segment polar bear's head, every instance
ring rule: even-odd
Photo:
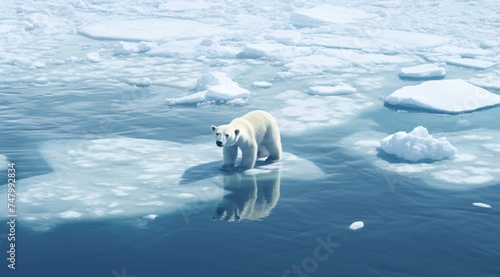
[[[213,134],[214,134],[216,142],[216,145],[220,147],[227,146],[233,146],[237,141],[240,134],[240,130],[230,125],[222,125],[218,126],[212,125],[211,128]]]

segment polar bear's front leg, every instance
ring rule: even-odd
[[[228,170],[233,169],[235,164],[238,152],[238,147],[236,146],[224,146],[223,149],[223,159],[224,161],[220,168],[224,170]]]
[[[242,158],[239,167],[243,170],[245,170],[252,169],[255,165],[257,158],[257,147],[255,146],[251,146],[246,148],[242,149]]]

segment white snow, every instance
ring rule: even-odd
[[[233,101],[235,104],[234,100],[241,104],[242,99],[247,98],[251,93],[247,90],[240,87],[237,83],[232,80],[223,72],[215,72],[204,75],[197,80],[196,89],[198,92],[188,95],[178,97],[165,99],[168,105],[191,104],[199,103],[209,101]]]
[[[313,95],[318,95],[322,96],[327,95],[339,95],[356,93],[357,92],[356,88],[355,88],[348,84],[347,84],[342,83],[334,86],[313,86],[306,90],[307,93]]]
[[[443,77],[447,74],[446,73],[445,69],[437,65],[433,64],[423,64],[419,65],[410,67],[405,67],[400,70],[399,75],[400,77],[413,78],[425,79],[426,78],[434,78]]]
[[[364,227],[364,222],[362,221],[355,221],[357,222],[353,222],[349,227],[350,230],[356,230],[360,229]]]
[[[444,137],[437,139],[430,135],[425,127],[417,126],[409,133],[401,131],[383,138],[380,142],[380,148],[389,154],[393,154],[402,159],[415,162],[423,160],[441,160],[447,158],[453,158],[457,153],[457,149],[450,144]]]
[[[201,203],[222,198],[224,190],[224,175],[218,168],[222,160],[222,152],[208,136],[203,138],[208,142],[184,144],[166,141],[126,138],[114,138],[91,140],[58,140],[45,142],[41,148],[41,153],[54,172],[18,180],[18,186],[24,188],[17,192],[18,214],[24,218],[32,218],[30,226],[36,228],[40,227],[49,228],[55,225],[72,220],[91,220],[121,217],[126,218],[140,217],[153,214],[157,215],[179,211],[188,213]],[[282,180],[292,179],[297,180],[312,180],[323,177],[324,173],[311,162],[285,152],[282,162],[258,166],[255,172],[238,174],[254,174],[259,182],[260,171],[280,174]],[[7,190],[0,190],[0,197],[7,198]]]
[[[378,15],[365,12],[359,9],[327,5],[320,5],[312,8],[305,8],[299,9],[292,13],[290,16],[291,23],[295,26],[300,27],[315,27],[327,24],[351,24],[356,23],[358,20],[374,18]]]
[[[418,108],[430,112],[453,113],[471,112],[480,109],[500,105],[500,95],[494,94],[482,88],[478,87],[460,79],[453,79],[451,80],[444,80],[428,81],[418,85],[412,86],[406,86],[397,90],[385,98],[385,102],[390,105],[403,109],[408,108]]]
[[[296,45],[301,39],[301,33],[298,32],[293,30],[276,30],[272,32],[265,35],[265,39],[269,40],[273,40],[280,43],[287,45]]]
[[[480,202],[477,202],[473,203],[474,206],[484,208],[492,208],[492,206],[488,204]]]
[[[472,84],[485,88],[485,89],[500,90],[500,78],[497,77],[500,76],[500,70],[496,71],[490,72],[477,74],[475,77],[469,79],[468,81]]]
[[[153,48],[157,47],[157,44],[153,42],[142,42],[138,43],[132,42],[127,42],[121,41],[115,46],[114,50],[114,54],[117,55],[127,55],[137,53],[143,53],[148,51],[152,49]]]

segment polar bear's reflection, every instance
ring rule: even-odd
[[[269,216],[270,212],[276,205],[279,199],[280,193],[280,169],[273,169],[264,171],[258,170],[252,170],[240,173],[236,173],[224,176],[224,189],[230,192],[223,197],[222,201],[218,204],[212,220],[225,220],[230,222],[244,220],[259,220]]]

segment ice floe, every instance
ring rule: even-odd
[[[216,72],[204,75],[197,80],[196,91],[195,93],[174,98],[165,99],[168,105],[196,104],[198,103],[210,101],[216,101],[229,102],[235,104],[241,104],[246,102],[245,99],[250,95],[250,91],[240,87],[238,83],[235,82],[224,73],[220,72]]]
[[[66,140],[50,141],[43,144],[40,150],[42,155],[53,170],[51,173],[18,180],[18,186],[24,188],[17,192],[18,214],[28,226],[36,228],[49,228],[60,223],[76,220],[93,220],[98,219],[144,217],[151,220],[157,215],[175,212],[190,212],[195,204],[222,199],[225,186],[230,185],[237,187],[239,178],[228,178],[218,168],[222,161],[221,149],[215,146],[212,142],[187,144],[166,141],[126,138],[110,138],[93,140]],[[280,179],[311,180],[324,177],[324,173],[311,162],[285,152],[281,162],[270,164],[259,161],[256,168],[250,171],[236,174],[250,174],[259,181],[261,174],[265,175],[272,171],[280,171]],[[0,197],[6,198],[7,190],[1,190]],[[2,214],[7,215],[4,206]]]
[[[282,107],[271,111],[275,115],[280,126],[281,132],[291,135],[298,135],[305,131],[310,132],[322,127],[331,127],[343,124],[348,120],[373,106],[374,102],[365,96],[358,93],[347,95],[328,95],[322,96],[316,95],[312,95],[299,91],[286,91],[275,96],[275,99],[280,100]]]
[[[447,64],[466,67],[476,69],[481,69],[483,70],[491,67],[497,64],[494,62],[486,60],[469,58],[453,57],[449,57],[451,58],[445,58],[444,60]]]
[[[364,227],[364,222],[362,221],[355,221],[357,222],[353,222],[349,227],[350,230],[356,230],[360,229]]]
[[[291,13],[290,20],[293,25],[297,27],[317,27],[326,24],[346,24],[355,23],[359,20],[377,17],[378,15],[365,12],[359,9],[328,5],[321,5],[311,8],[301,8]]]
[[[90,25],[82,26],[78,32],[80,34],[93,39],[106,40],[133,41],[154,41],[184,39],[190,39],[225,33],[228,31],[216,26],[206,24],[196,21],[184,19],[164,18],[158,18],[156,19],[117,20],[108,21],[104,21]],[[160,28],[157,26],[165,26]]]
[[[492,208],[492,206],[488,204],[480,202],[476,202],[471,205],[473,205],[477,207],[486,208]]]
[[[356,88],[355,88],[348,84],[342,83],[339,84],[334,86],[312,86],[305,91],[309,94],[314,95],[324,95],[322,96],[331,95],[340,95],[356,93],[357,92]]]
[[[272,87],[272,83],[271,83],[264,81],[255,81],[252,83],[252,87],[259,88],[270,88]]]
[[[500,105],[500,95],[495,94],[460,79],[454,79],[450,80],[442,80],[428,81],[418,85],[412,86],[406,86],[397,90],[385,98],[385,103],[391,106],[401,109],[417,109],[429,112],[448,113],[455,114],[459,113],[476,111],[476,110]]]
[[[455,147],[459,150],[453,159],[446,159],[430,162],[410,163],[406,161],[397,161],[385,155],[381,155],[380,142],[387,134],[374,131],[366,131],[353,134],[343,139],[340,144],[355,155],[364,157],[368,163],[385,171],[384,175],[388,185],[392,189],[398,185],[398,180],[405,183],[405,178],[420,179],[428,185],[442,189],[457,190],[465,190],[497,184],[500,177],[500,170],[497,166],[498,154],[494,147],[489,147],[490,143],[499,146],[500,132],[495,130],[481,129],[473,129],[468,131],[464,131],[441,133],[434,133],[435,137],[445,137]]]
[[[432,78],[439,78],[443,77],[447,74],[446,73],[445,69],[437,65],[433,64],[423,64],[419,65],[410,67],[405,67],[400,70],[399,75],[400,77],[405,78],[427,79]]]
[[[387,153],[395,155],[399,158],[414,162],[424,160],[441,160],[447,158],[453,158],[457,153],[457,149],[449,143],[445,137],[441,137],[437,139],[430,135],[425,127],[421,126],[417,126],[409,133],[401,131],[383,138],[380,142],[380,148]]]

